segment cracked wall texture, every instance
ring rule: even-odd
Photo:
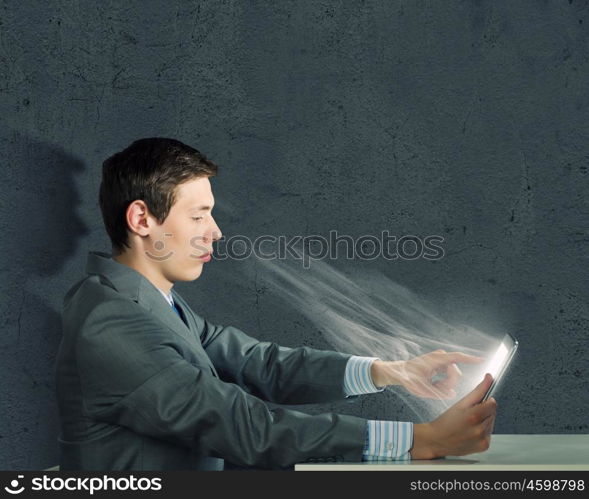
[[[60,336],[60,308],[64,293],[82,275],[88,250],[109,250],[97,203],[101,161],[139,136],[174,136],[200,149],[222,167],[214,186],[218,204],[217,220],[226,235],[327,234],[330,229],[355,236],[389,230],[393,234],[444,235],[446,256],[438,261],[337,260],[332,265],[352,276],[375,270],[426,298],[447,321],[466,323],[497,335],[507,330],[520,338],[521,348],[517,366],[503,390],[495,429],[496,433],[587,433],[588,257],[587,167],[589,155],[588,66],[588,4],[580,1],[452,1],[444,2],[376,1],[240,2],[236,1],[84,2],[60,0],[47,3],[0,1],[0,150],[3,160],[2,210],[3,275],[0,406],[0,469],[37,469],[57,463],[57,417],[54,399],[53,363]],[[175,285],[195,310],[218,323],[232,324],[257,337],[290,346],[330,347],[316,329],[264,284],[253,260],[211,262],[197,282]],[[335,410],[374,418],[407,420],[410,415],[390,393],[362,397],[357,403],[332,404],[304,410]]]

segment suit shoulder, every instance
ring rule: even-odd
[[[77,282],[69,289],[64,298],[62,312],[62,318],[64,329],[71,327],[78,329],[93,312],[107,308],[120,309],[127,309],[137,307],[137,303],[131,299],[122,295],[106,280],[97,275],[91,275]]]

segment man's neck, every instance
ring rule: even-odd
[[[143,260],[135,255],[130,251],[116,255],[113,253],[112,259],[119,263],[127,266],[139,272],[155,286],[167,295],[170,295],[173,284],[163,277],[157,270],[147,264],[149,263],[145,259]]]

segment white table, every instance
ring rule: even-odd
[[[373,463],[369,462],[351,463],[303,463],[295,465],[295,471],[497,471],[501,470],[512,471],[545,471],[549,470],[564,471],[576,471],[589,470],[589,434],[559,434],[521,435],[499,434],[492,436],[490,447],[485,452],[456,457],[448,457],[432,460],[395,461],[388,463]]]

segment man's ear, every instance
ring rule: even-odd
[[[126,219],[128,230],[142,237],[149,235],[150,229],[150,225],[153,219],[145,202],[141,200],[135,200],[127,206],[126,215]]]

